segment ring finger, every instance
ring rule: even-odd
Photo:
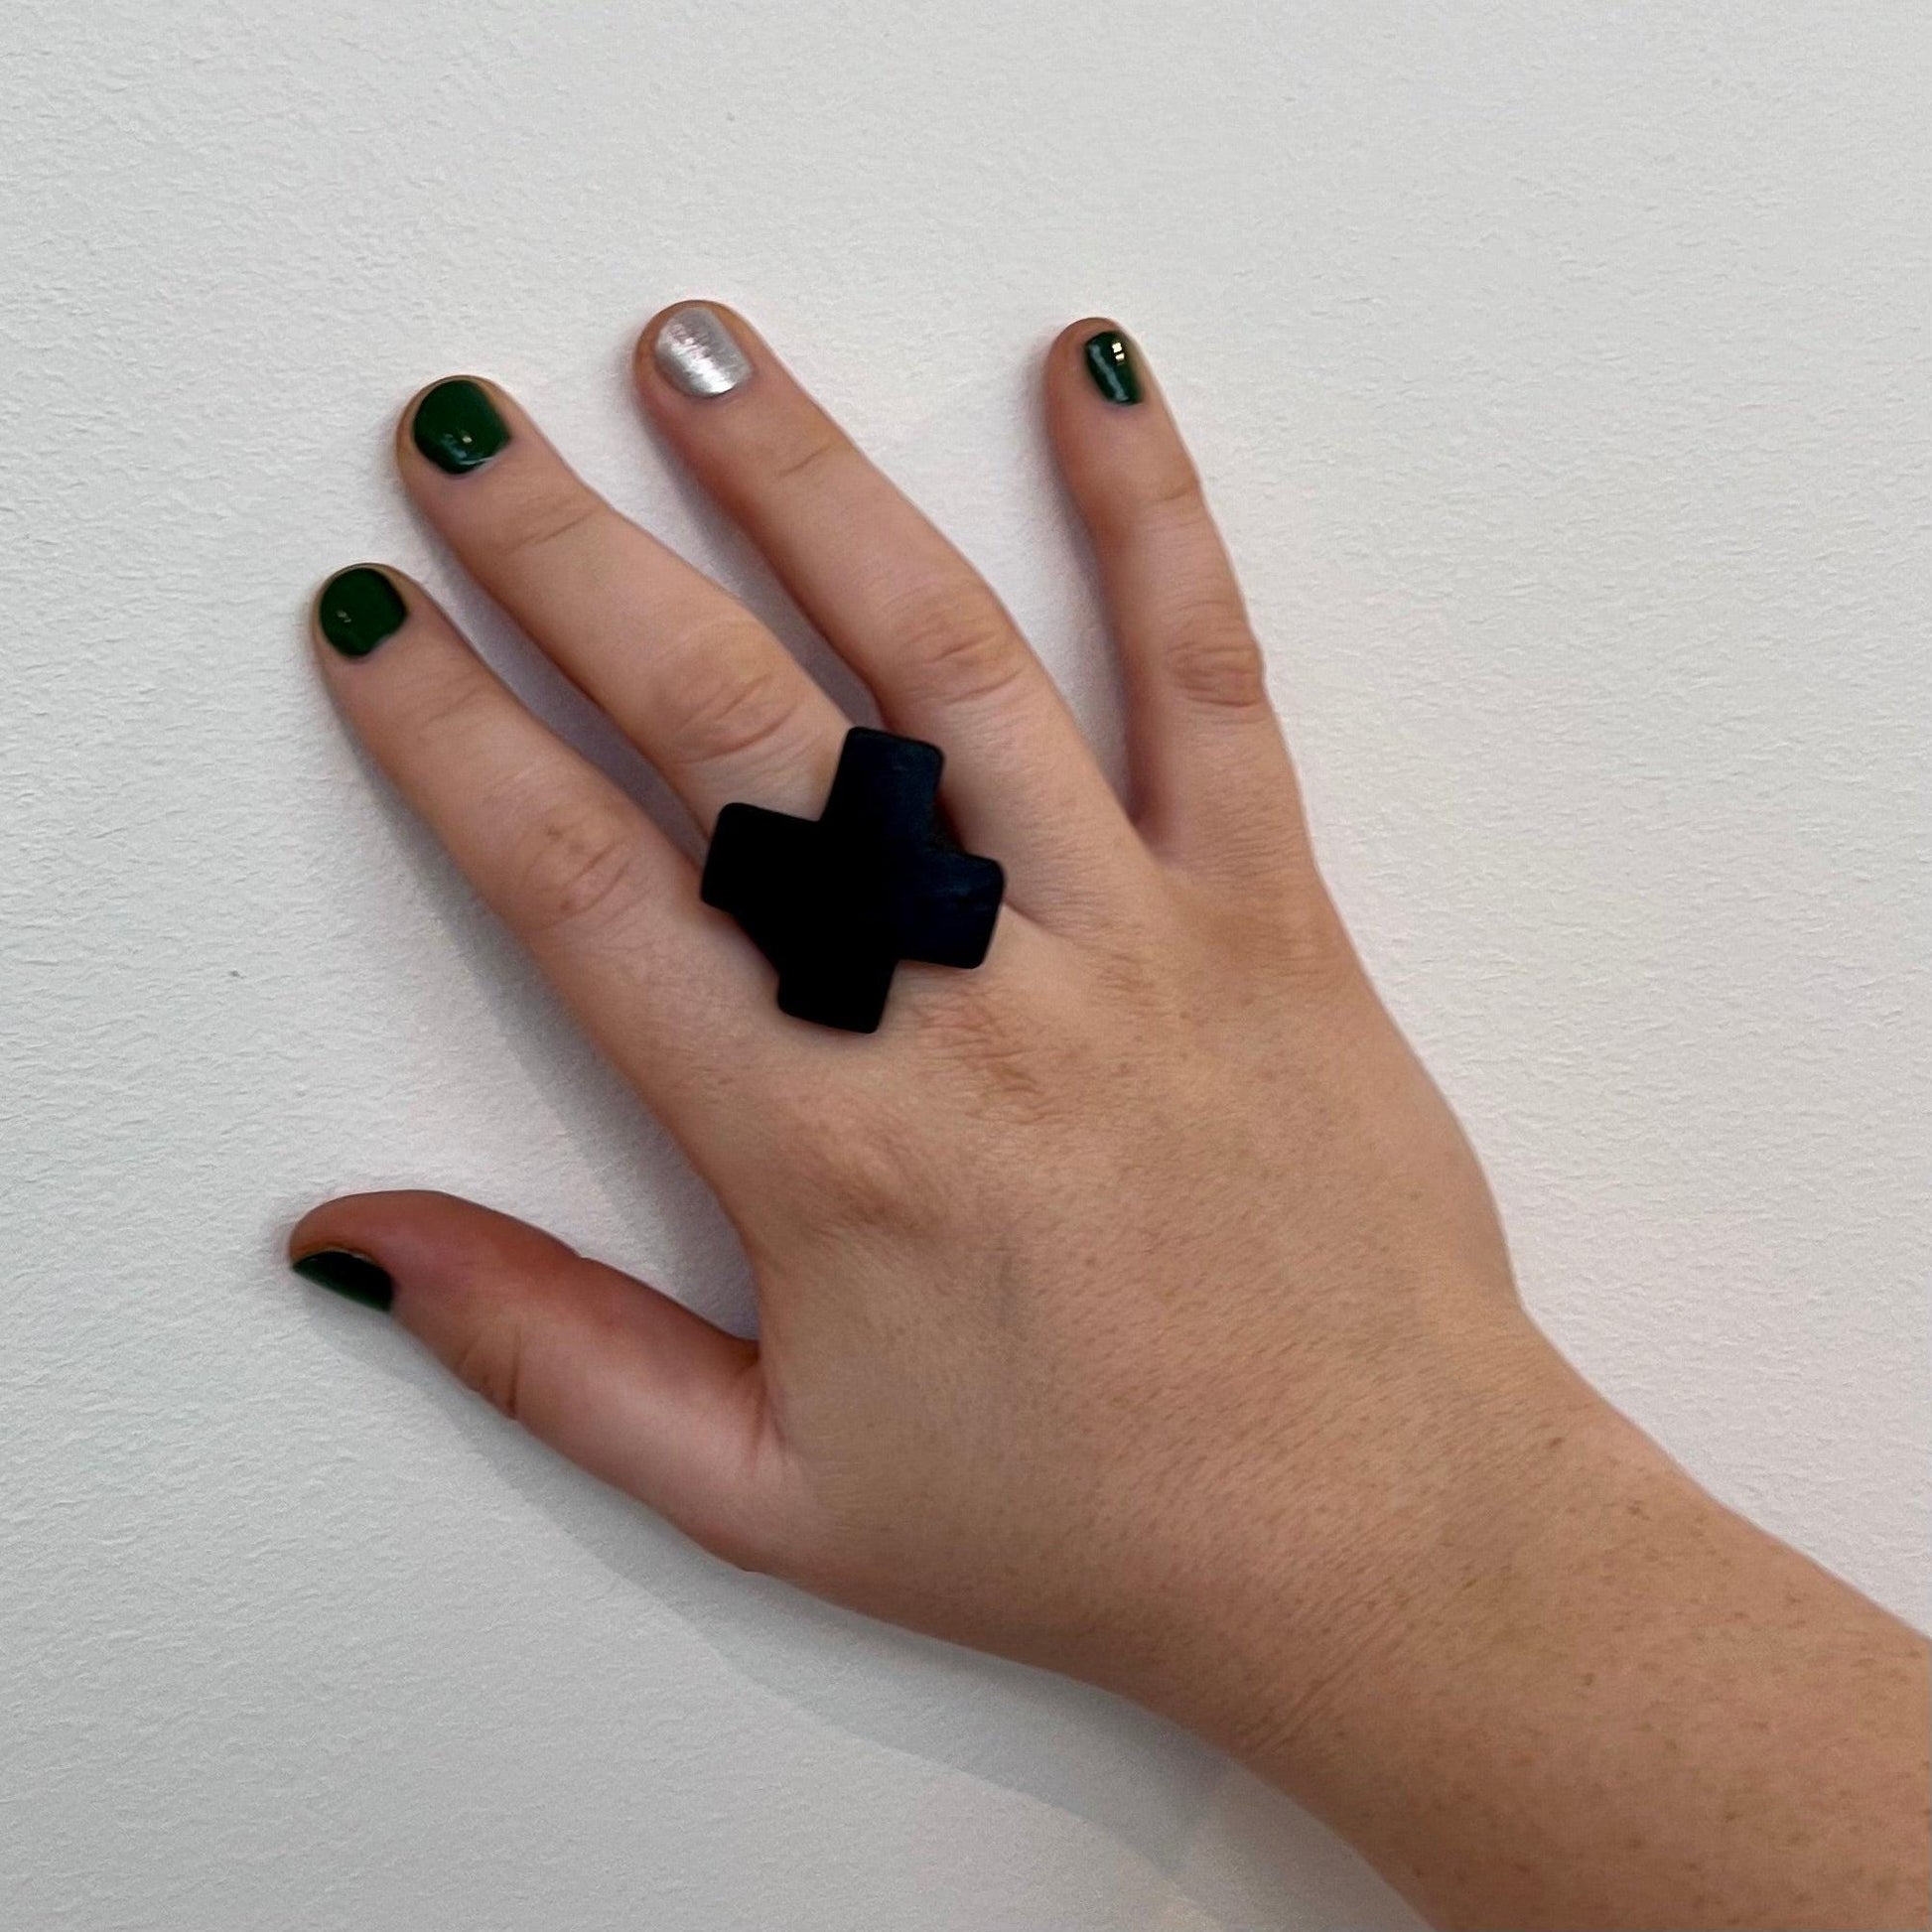
[[[798,605],[872,688],[888,724],[947,748],[947,802],[966,843],[1003,859],[1022,909],[1053,925],[1115,904],[1122,867],[1142,852],[1138,838],[1053,682],[985,581],[816,404],[740,316],[686,303],[646,327],[634,365],[639,392],[654,422],[760,550]]]

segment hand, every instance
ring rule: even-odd
[[[436,1194],[363,1195],[315,1209],[291,1237],[315,1273],[379,1299],[462,1377],[566,1454],[648,1503],[717,1554],[872,1613],[1121,1689],[1240,1750],[1374,1846],[1390,1806],[1333,1756],[1336,1736],[1369,1737],[1443,1663],[1514,1613],[1501,1585],[1534,1549],[1561,1568],[1574,1554],[1549,1526],[1710,1506],[1566,1367],[1522,1314],[1485,1183],[1456,1124],[1372,993],[1318,875],[1253,633],[1191,466],[1148,370],[1096,321],[1066,331],[1046,357],[1046,410],[1060,467],[1089,533],[1129,694],[1134,807],[1118,802],[1047,677],[987,586],[844,437],[741,319],[680,311],[674,328],[708,384],[644,338],[635,372],[645,411],[875,695],[887,725],[945,748],[944,805],[963,844],[1006,865],[1009,897],[982,970],[901,967],[879,1035],[838,1035],[779,1015],[767,966],[734,924],[698,901],[695,869],[632,802],[512,699],[418,587],[389,572],[335,580],[319,602],[320,658],[345,716],[714,1186],[748,1248],[759,1292],[759,1342],[732,1339],[659,1294],[526,1226]],[[654,762],[705,831],[728,800],[817,814],[849,721],[748,611],[591,493],[499,390],[460,381],[416,399],[397,443],[405,485],[469,570]],[[1461,1896],[1410,1871],[1419,1897]]]
[[[334,1204],[298,1234],[378,1255],[395,1280],[395,1314],[516,1418],[731,1559],[927,1631],[1138,1688],[1173,1649],[1175,1609],[1224,1573],[1227,1538],[1260,1515],[1282,1523],[1312,1623],[1398,1497],[1439,1484],[1491,1430],[1497,1378],[1551,1379],[1512,1294],[1502,1241],[1478,1171],[1451,1119],[1370,993],[1320,883],[1237,588],[1171,419],[1144,373],[1139,403],[1109,401],[1083,364],[1097,322],[1068,331],[1047,358],[1053,440],[1093,540],[1132,686],[1137,813],[1123,811],[1046,676],[990,591],[733,318],[752,373],[725,395],[687,396],[642,352],[636,377],[649,414],[875,692],[888,725],[947,749],[945,804],[965,844],[1006,864],[1009,899],[981,971],[903,967],[878,1036],[833,1035],[775,1012],[768,969],[734,923],[697,902],[693,870],[623,796],[518,707],[416,587],[393,577],[409,618],[368,656],[322,655],[346,715],[689,1152],[745,1238],[759,1287],[760,1346],[731,1340],[651,1292],[477,1210],[411,1197]],[[463,562],[664,771],[704,830],[733,798],[816,814],[849,722],[747,611],[590,493],[508,398],[481,387],[432,390],[398,440],[404,481]],[[467,406],[465,463],[450,475],[417,446]]]

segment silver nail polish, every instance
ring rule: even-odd
[[[653,347],[654,361],[667,380],[684,393],[695,397],[715,397],[741,386],[752,374],[752,365],[721,319],[710,307],[690,304],[673,312],[658,329]]]

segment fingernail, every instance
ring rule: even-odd
[[[494,457],[509,442],[509,431],[484,390],[473,381],[459,377],[438,384],[424,395],[417,407],[412,426],[412,438],[419,453],[448,474],[459,475],[478,469]]]
[[[1125,338],[1115,330],[1104,330],[1089,338],[1084,345],[1084,359],[1088,372],[1096,387],[1109,402],[1120,405],[1138,404],[1143,399],[1143,389],[1130,347]]]
[[[295,1273],[346,1299],[381,1311],[389,1311],[393,1297],[393,1281],[386,1271],[370,1259],[343,1249],[324,1249],[296,1259],[290,1263]]]
[[[384,573],[362,565],[340,572],[325,585],[317,600],[318,622],[325,638],[342,655],[351,658],[364,658],[404,623],[408,614],[404,600]]]
[[[694,397],[712,397],[726,393],[744,384],[754,372],[750,361],[718,314],[704,305],[688,305],[673,312],[659,327],[653,345],[653,358],[662,375],[681,392]]]

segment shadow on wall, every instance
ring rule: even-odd
[[[768,1693],[849,1733],[990,1781],[1088,1821],[1157,1870],[1184,1898],[1228,1932],[1265,1922],[1327,1932],[1403,1932],[1419,1923],[1398,1897],[1318,1823],[1209,1747],[1161,1720],[1087,1686],[893,1628],[720,1564],[640,1506],[583,1474],[496,1415],[422,1354],[343,1311],[317,1308],[331,1340],[423,1392],[520,1496],[540,1507],[623,1583],[676,1612],[735,1669]],[[478,902],[437,844],[364,759],[370,784],[405,859],[501,1016],[503,1036],[574,1135],[588,1170],[637,1232],[655,1279],[700,1286],[685,1299],[705,1316],[744,1333],[754,1325],[750,1280],[727,1219],[670,1141],[554,1000],[521,950]],[[488,620],[458,616],[523,699],[635,794],[667,826],[679,825],[665,787],[548,663]]]

